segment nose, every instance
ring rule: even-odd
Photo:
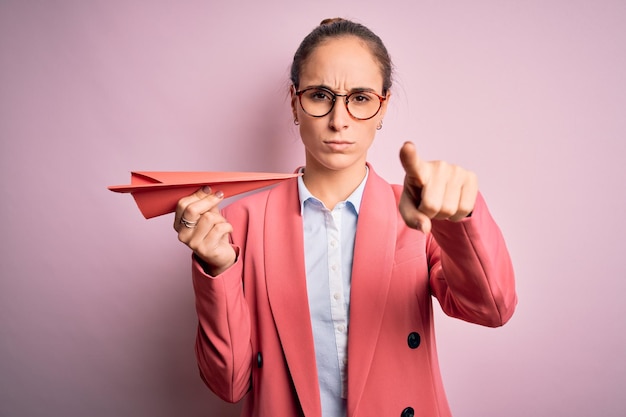
[[[342,96],[337,96],[336,101],[333,108],[329,114],[329,127],[334,130],[338,131],[347,128],[352,118],[347,110],[346,103],[346,98]]]

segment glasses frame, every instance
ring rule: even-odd
[[[369,120],[375,117],[379,113],[383,103],[387,98],[386,96],[382,96],[373,91],[364,89],[354,91],[348,94],[338,94],[325,87],[310,87],[297,91],[295,93],[297,97],[301,108],[306,114],[312,117],[319,118],[324,117],[330,113],[333,109],[337,100],[337,97],[345,97],[344,104],[349,115],[356,120]],[[360,118],[353,115],[348,108],[349,101],[349,97],[355,94],[364,93],[364,92],[375,95],[379,100],[379,106],[376,112],[372,116],[365,118]],[[311,90],[322,90],[329,93],[332,97],[332,104],[328,112],[322,115],[313,115],[306,111],[302,103],[302,95],[306,92]]]

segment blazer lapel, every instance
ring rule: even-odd
[[[348,347],[348,416],[352,416],[360,401],[371,364],[379,333],[386,302],[392,271],[396,240],[395,239],[398,221],[396,200],[391,186],[375,174],[370,166],[370,173],[364,192],[358,219],[353,263],[350,302],[350,313]]]
[[[270,306],[287,363],[304,415],[308,417],[321,417],[321,407],[313,339],[306,283],[304,255],[303,228],[296,179],[278,185],[270,191],[265,219],[264,247],[267,289]]]

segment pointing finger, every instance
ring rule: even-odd
[[[422,186],[428,182],[429,178],[428,165],[422,161],[417,153],[415,146],[412,142],[407,141],[403,145],[400,151],[400,159],[404,170],[408,179],[416,181],[418,186]]]

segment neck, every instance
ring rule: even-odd
[[[303,175],[303,180],[309,191],[317,198],[324,203],[326,207],[332,210],[336,204],[347,199],[363,180],[366,174],[366,168],[365,164],[342,170],[317,169],[307,163]]]

